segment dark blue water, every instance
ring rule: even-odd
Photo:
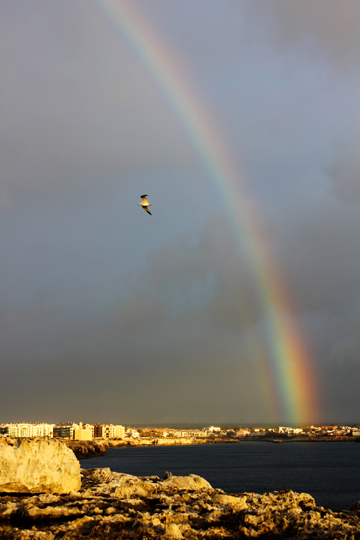
[[[349,510],[360,498],[360,444],[349,442],[288,443],[278,444],[263,442],[247,442],[239,444],[228,444],[181,446],[118,448],[108,450],[106,456],[82,460],[81,468],[108,467],[113,471],[140,476],[156,475],[162,478],[167,470],[176,475],[197,474],[208,480],[213,487],[220,488],[229,493],[253,492],[262,493],[271,491],[292,489],[297,492],[306,492],[314,497],[317,505],[334,510]]]

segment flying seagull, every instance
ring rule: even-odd
[[[138,205],[142,206],[145,211],[149,214],[152,215],[148,208],[150,206],[152,206],[153,205],[148,203],[147,196],[149,195],[141,195],[142,202],[138,204]]]

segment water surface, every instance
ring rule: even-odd
[[[254,492],[260,493],[291,489],[297,492],[307,492],[315,498],[317,505],[334,510],[349,510],[360,498],[360,445],[352,442],[297,442],[278,444],[263,442],[245,442],[238,444],[229,444],[152,447],[128,447],[109,449],[106,456],[81,460],[81,468],[108,467],[113,471],[142,476],[156,475],[162,478],[167,470],[176,475],[197,474],[208,480],[213,487],[220,488],[229,493]]]

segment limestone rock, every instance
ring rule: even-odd
[[[237,496],[226,495],[218,493],[213,498],[213,503],[216,505],[229,505],[232,509],[237,511],[245,509],[247,506],[246,501],[246,497],[241,497]]]
[[[212,489],[211,485],[204,479],[199,476],[192,474],[186,476],[170,476],[165,480],[163,482],[164,487],[176,488],[179,489],[194,490],[196,491],[204,489],[209,490],[207,489]]]
[[[80,465],[73,452],[62,443],[54,439],[39,439],[17,439],[14,444],[0,444],[0,492],[14,493],[56,493],[61,494],[79,490],[81,486]]]
[[[164,539],[172,540],[173,539],[180,539],[184,538],[179,528],[175,523],[171,523],[171,524],[167,526],[165,536],[164,534]]]
[[[307,494],[288,491],[259,494],[254,493],[228,494],[218,489],[214,489],[203,479],[195,475],[179,477],[169,475],[163,480],[157,477],[140,477],[112,472],[108,469],[82,470],[82,489],[78,492],[60,496],[45,494],[35,496],[0,494],[0,540],[83,540],[87,538],[93,540],[133,540],[137,538],[145,540],[163,538],[167,540],[188,540],[256,538],[272,539],[289,538],[297,540],[321,540],[337,538],[359,539],[360,524],[359,505],[355,506],[353,511],[335,512],[317,506],[313,498]]]
[[[121,499],[125,499],[149,496],[156,491],[156,489],[152,481],[144,480],[132,475],[120,473],[111,472],[109,468],[105,468],[103,469],[95,469],[83,470],[83,474],[90,483],[97,484],[93,489],[95,494],[98,496],[108,496]]]

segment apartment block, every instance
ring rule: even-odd
[[[73,439],[74,437],[74,432],[77,427],[79,427],[75,424],[72,424],[66,423],[68,424],[58,424],[54,426],[53,431],[53,436],[57,438],[64,438]]]
[[[125,427],[122,425],[115,425],[114,428],[114,437],[117,438],[124,438],[125,436]]]
[[[102,438],[106,439],[119,438],[125,438],[125,427],[121,425],[105,424],[96,424],[92,427],[94,427],[94,438]]]
[[[20,438],[49,437],[53,438],[53,430],[54,424],[41,424],[19,423],[14,424],[7,424],[8,432],[9,437]]]

